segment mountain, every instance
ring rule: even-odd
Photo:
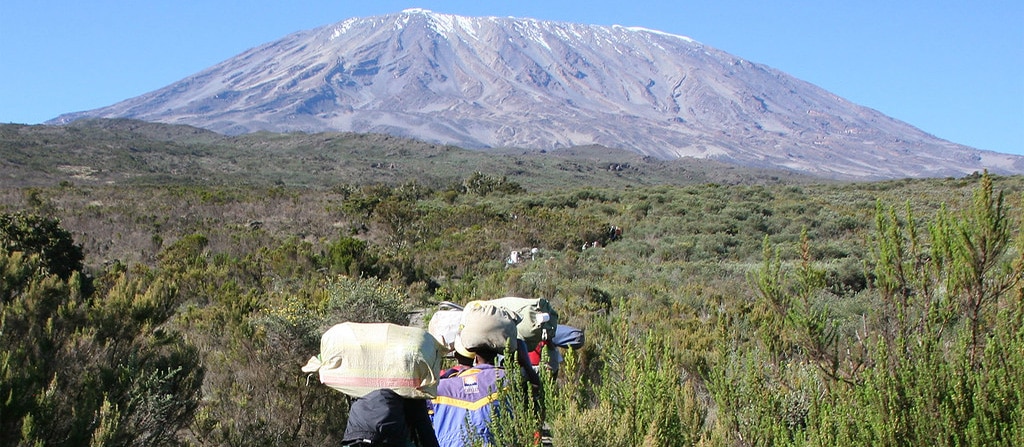
[[[231,135],[257,131],[292,132],[348,131],[382,133],[475,149],[514,147],[542,150],[593,145],[623,149],[663,159],[686,157],[708,158],[751,167],[784,168],[830,178],[857,179],[958,176],[986,169],[998,173],[1024,173],[1024,157],[983,151],[945,141],[876,111],[849,102],[811,84],[684,37],[641,28],[598,26],[517,18],[454,16],[415,8],[390,15],[350,19],[331,25],[295,33],[245,52],[167,87],[100,109],[63,115],[49,123],[67,123],[83,117],[127,118],[195,126]]]

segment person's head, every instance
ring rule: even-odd
[[[500,353],[499,351],[490,348],[484,347],[479,347],[473,350],[472,350],[475,355],[476,364],[483,364],[494,365],[497,357]]]
[[[457,336],[454,345],[453,355],[461,365],[487,364],[494,365],[496,357],[504,351],[495,349],[485,345],[466,346],[460,336]]]
[[[456,361],[459,365],[468,366],[473,366],[475,359],[475,355],[467,356],[463,354],[458,351],[454,351],[453,355]]]

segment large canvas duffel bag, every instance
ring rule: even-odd
[[[442,303],[438,310],[431,316],[428,325],[428,332],[444,345],[450,349],[462,325],[463,315],[464,311],[462,307],[451,303]]]
[[[462,317],[462,325],[455,345],[456,350],[480,347],[502,352],[509,346],[510,340],[514,343],[510,345],[515,347],[514,341],[518,336],[517,325],[521,319],[519,315],[504,308],[481,301],[474,301],[466,305]],[[460,353],[466,356],[466,351]]]
[[[310,359],[301,370],[308,373],[318,372],[322,383],[353,397],[362,397],[375,389],[390,389],[403,397],[423,399],[435,398],[439,377],[440,361],[446,350],[435,338],[422,328],[402,326],[386,323],[359,323],[347,322],[333,326],[322,335],[320,354]]]
[[[529,350],[533,350],[539,342],[551,339],[555,337],[558,324],[558,315],[547,300],[543,298],[502,297],[497,299],[476,301],[467,304],[467,308],[477,302],[497,306],[508,310],[522,318],[517,325],[518,338],[525,341]]]

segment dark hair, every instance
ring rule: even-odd
[[[482,359],[484,363],[491,364],[493,365],[496,358],[503,351],[501,351],[486,347],[479,347],[470,350]]]
[[[467,365],[472,366],[474,358],[470,357],[466,357],[461,354],[457,351],[453,351],[453,355],[457,363],[463,365]]]

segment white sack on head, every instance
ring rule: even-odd
[[[446,350],[433,336],[421,328],[402,326],[386,323],[357,323],[347,322],[333,326],[322,335],[320,354],[310,360],[301,370],[308,373],[318,372],[322,383],[357,399],[376,389],[389,389],[406,398],[429,399],[436,397],[440,361]]]
[[[428,326],[428,332],[449,349],[451,349],[462,323],[463,313],[463,309],[454,309],[452,310],[440,310],[434,313],[431,317]]]

